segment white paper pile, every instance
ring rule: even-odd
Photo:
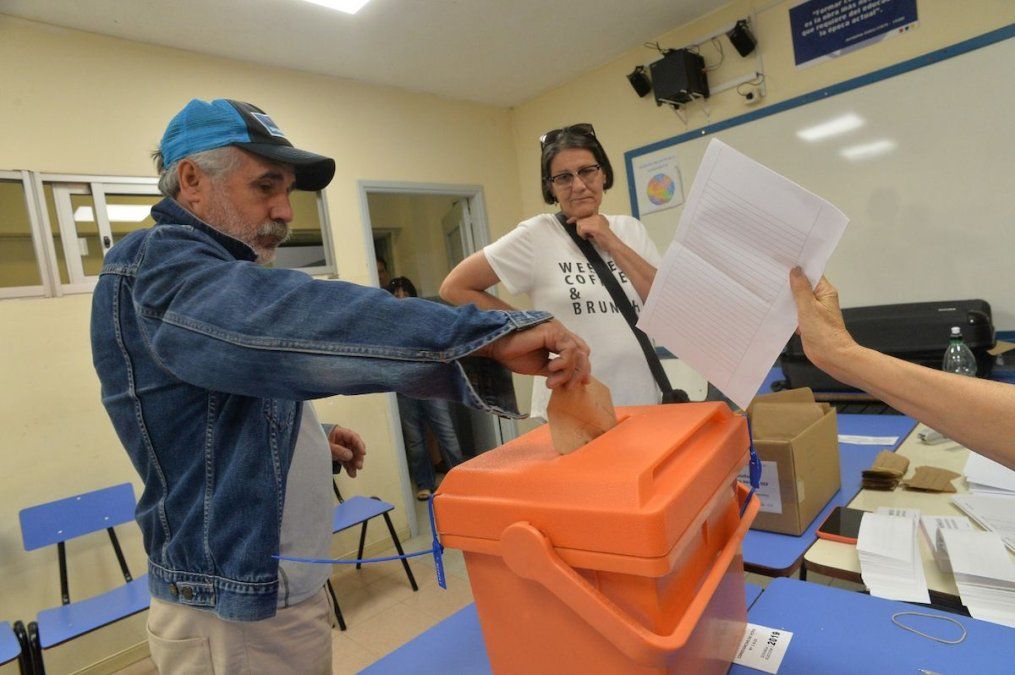
[[[867,513],[862,517],[857,545],[862,578],[872,596],[895,600],[928,603],[930,599],[916,534],[918,518],[878,513]]]
[[[970,492],[980,494],[991,494],[1015,496],[1015,472],[1002,465],[974,452],[970,452],[964,471],[968,482]]]
[[[959,494],[953,497],[952,502],[983,528],[995,532],[1000,535],[1008,548],[1015,552],[1015,496]]]
[[[999,535],[991,532],[952,530],[939,530],[938,546],[947,550],[961,599],[972,617],[1015,628],[1015,565],[1011,560]]]
[[[963,516],[922,516],[920,520],[921,528],[934,555],[935,561],[939,569],[943,572],[948,573],[952,571],[947,553],[942,546],[939,546],[939,530],[973,530],[970,520]]]

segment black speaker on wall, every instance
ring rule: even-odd
[[[727,32],[727,36],[730,41],[739,54],[744,58],[754,51],[757,42],[750,30],[748,22],[743,19],[738,21],[732,29]]]
[[[632,87],[639,97],[644,97],[651,91],[652,87],[651,82],[644,66],[638,65],[627,77]]]
[[[663,58],[649,65],[657,105],[667,104],[677,105],[689,102],[696,98],[709,98],[709,91],[704,60],[701,56],[686,49],[671,49],[666,52]]]

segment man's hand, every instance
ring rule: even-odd
[[[575,225],[578,235],[593,242],[602,250],[608,253],[612,252],[613,245],[620,240],[610,228],[608,220],[602,215],[596,214],[582,218],[569,218],[567,222]]]
[[[335,425],[327,436],[333,460],[339,462],[350,477],[355,477],[358,470],[363,469],[365,453],[365,444],[359,434],[353,430]]]
[[[857,345],[846,329],[839,306],[837,289],[823,276],[813,291],[807,278],[799,267],[790,271],[790,285],[797,306],[799,327],[797,332],[801,337],[805,353],[813,363],[824,370],[835,367],[835,362],[844,357]]]
[[[561,386],[569,387],[578,384],[587,384],[590,376],[589,347],[581,338],[566,329],[559,321],[554,320],[527,329],[512,332],[479,350],[474,354],[494,359],[512,371],[522,374],[547,376],[547,387],[552,389]],[[550,352],[558,354],[557,358],[550,359]]]

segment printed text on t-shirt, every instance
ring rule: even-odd
[[[596,273],[589,263],[565,261],[558,261],[558,266],[561,271],[564,284],[568,289],[574,316],[611,313],[619,313],[619,309],[614,302],[603,300],[582,300],[580,286],[594,286],[599,284]],[[614,261],[610,260],[605,262],[612,273],[617,277],[621,284],[630,284],[628,278],[624,272],[618,269]],[[632,301],[631,304],[636,312],[640,312],[639,303]]]

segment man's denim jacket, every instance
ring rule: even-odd
[[[517,416],[509,373],[491,360],[465,356],[505,334],[549,319],[545,312],[482,312],[471,306],[456,309],[423,300],[395,298],[384,291],[343,282],[315,280],[300,271],[262,268],[248,246],[211,228],[168,198],[152,209],[156,227],[131,233],[108,252],[93,299],[91,334],[94,364],[100,379],[103,403],[121,440],[145,485],[136,512],[149,558],[149,585],[154,598],[210,609],[226,620],[257,620],[275,615],[278,580],[278,553],[287,475],[300,423],[302,401],[337,394],[397,391],[411,396],[453,399],[500,415]]]

